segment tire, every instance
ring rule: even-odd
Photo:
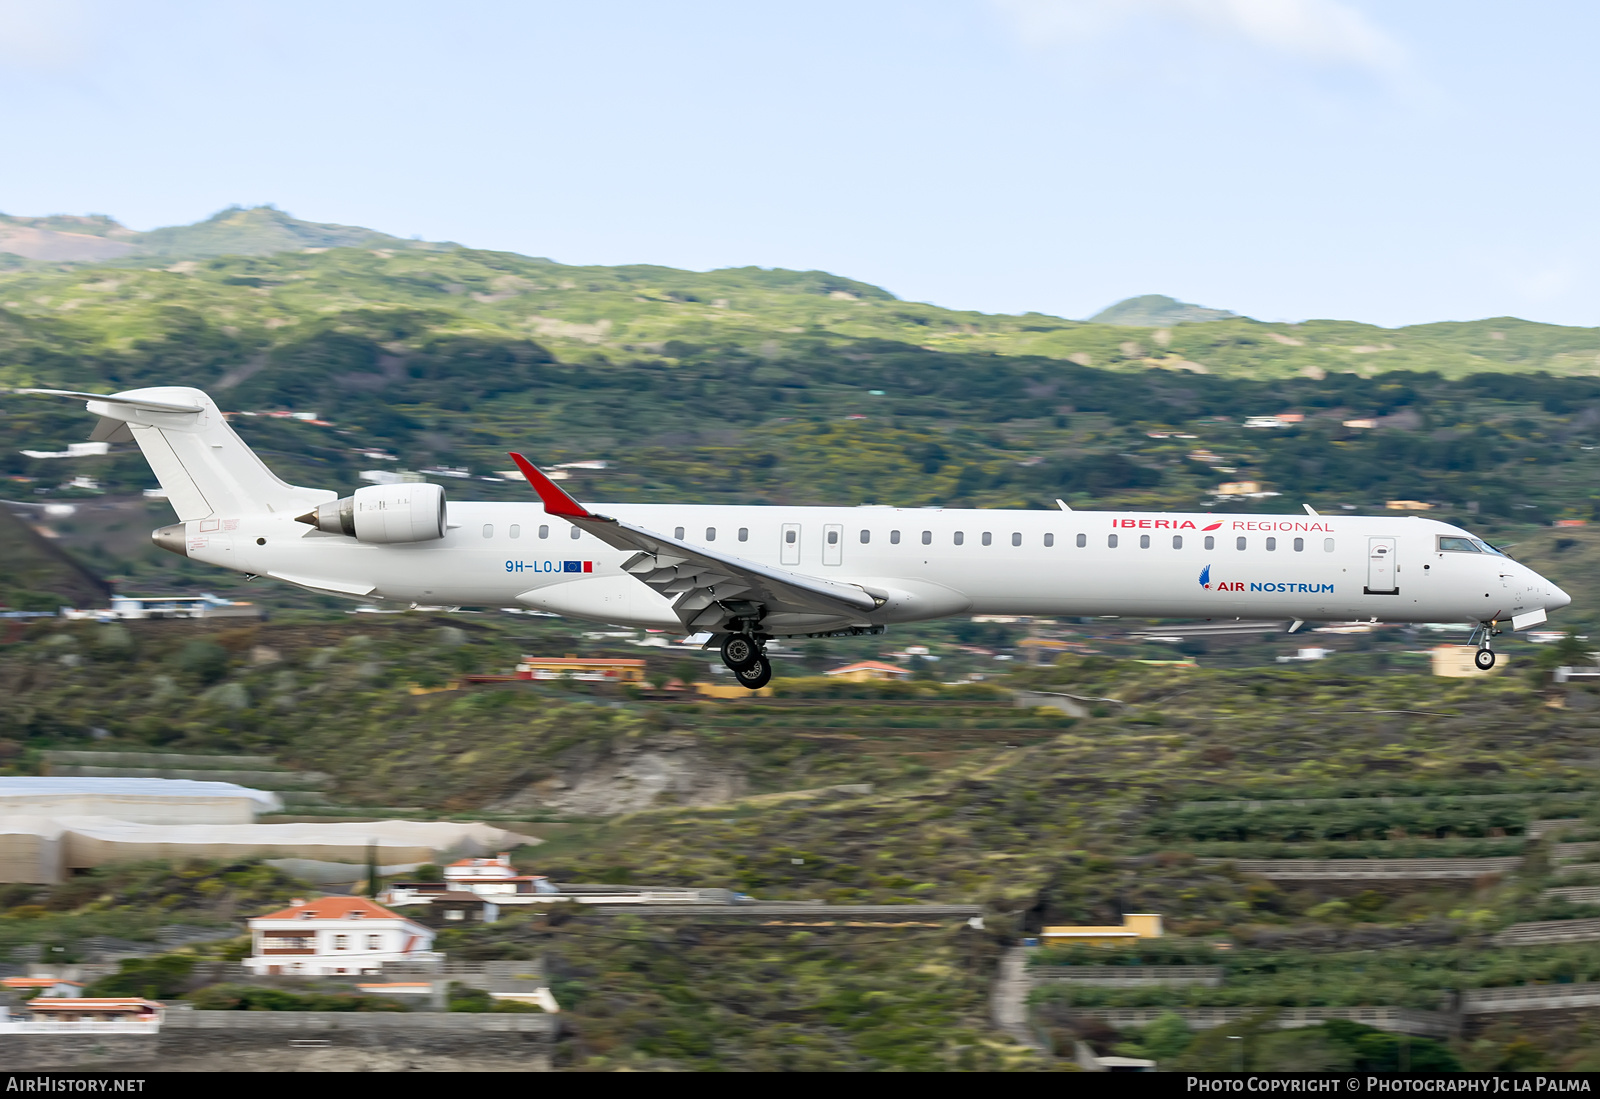
[[[762,650],[758,643],[745,634],[731,634],[724,638],[721,648],[721,655],[725,665],[735,672],[741,673],[762,659]]]
[[[736,671],[736,677],[741,685],[752,690],[758,690],[768,684],[772,677],[772,669],[769,661],[759,656],[750,667],[744,670]]]
[[[1496,662],[1496,655],[1492,650],[1486,649],[1479,649],[1476,653],[1474,659],[1475,666],[1480,670],[1487,671],[1493,668]]]

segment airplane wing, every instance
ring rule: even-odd
[[[781,570],[662,535],[641,527],[588,511],[518,453],[509,455],[541,498],[548,514],[564,519],[615,548],[637,551],[623,563],[624,570],[671,601],[676,615],[690,629],[715,629],[731,618],[750,614],[744,607],[761,606],[754,614],[785,612],[858,617],[881,606],[887,600],[860,587]]]

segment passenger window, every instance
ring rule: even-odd
[[[494,530],[493,524],[484,524],[482,531],[483,538],[492,538]]]
[[[716,537],[716,528],[712,527],[708,527],[706,530],[706,540],[709,542],[715,541]]]
[[[1440,536],[1438,540],[1438,547],[1441,552],[1465,552],[1476,553],[1481,552],[1476,544],[1469,538]]]
[[[900,531],[896,530],[892,530],[889,537],[890,543],[897,545],[900,543]]]
[[[1304,548],[1304,539],[1299,537],[1298,537],[1293,540],[1293,550],[1296,552],[1303,552]]]
[[[1213,550],[1215,547],[1215,540],[1214,536],[1207,535],[1204,540],[1204,548],[1207,550]]]
[[[1054,533],[1045,533],[1043,537],[1043,544],[1047,547],[1053,547],[1055,539]]]
[[[1118,536],[1115,534],[1109,534],[1107,541],[1108,548],[1117,548],[1118,544]]]
[[[510,539],[518,539],[520,536],[520,525],[516,524],[511,524],[508,532]]]
[[[1247,543],[1247,539],[1243,536],[1241,536],[1236,539],[1236,549],[1242,551],[1246,549]]]
[[[797,540],[797,531],[791,530],[785,532],[785,542],[788,544],[794,544]]]
[[[1333,552],[1335,548],[1335,540],[1332,538],[1326,538],[1324,541],[1324,548],[1325,552]]]
[[[1172,548],[1177,549],[1182,549],[1183,545],[1183,537],[1180,535],[1174,535],[1172,539]]]
[[[549,525],[541,525],[538,529],[538,537],[541,539],[547,539],[549,536]]]
[[[1086,534],[1080,533],[1076,536],[1075,543],[1078,548],[1082,548],[1086,546]]]
[[[986,531],[982,533],[982,544],[988,546],[992,544],[992,533]]]
[[[749,532],[748,528],[739,528],[737,537],[740,542],[748,542]]]
[[[570,538],[577,541],[581,536],[582,532],[578,527],[574,526],[570,528]]]
[[[679,526],[674,528],[674,538],[678,540],[683,540],[685,536],[685,527]]]
[[[1270,552],[1276,550],[1276,537],[1268,537],[1265,541],[1265,549]]]
[[[1140,549],[1146,549],[1150,548],[1151,540],[1149,535],[1140,535]]]
[[[923,545],[930,545],[932,540],[932,535],[931,531],[926,530],[922,532],[921,539]]]
[[[860,531],[860,542],[863,544],[870,544],[870,532],[864,529]]]
[[[1012,535],[1012,546],[1021,546],[1022,542],[1022,536],[1020,532],[1014,532]]]
[[[835,530],[829,530],[826,535],[826,540],[829,545],[837,545],[839,542],[839,532]]]
[[[958,546],[964,544],[964,532],[960,531],[955,531],[953,538],[954,544]]]

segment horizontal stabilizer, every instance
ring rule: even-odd
[[[150,411],[181,413],[197,413],[203,410],[200,405],[182,404],[152,400],[146,398],[63,390],[34,388],[16,388],[8,391],[17,394],[58,396],[126,405],[133,408]]]

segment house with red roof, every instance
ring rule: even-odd
[[[824,675],[852,682],[902,680],[911,678],[911,669],[882,662],[869,660],[838,667],[824,672]]]
[[[249,920],[253,953],[243,964],[257,974],[333,975],[379,973],[384,963],[434,961],[441,957],[431,950],[436,931],[360,896],[327,896],[308,901],[296,897],[289,907]]]

